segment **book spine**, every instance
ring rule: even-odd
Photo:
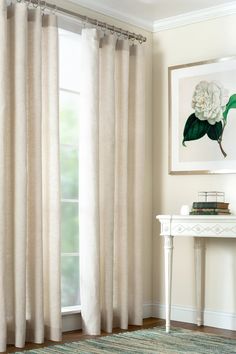
[[[218,213],[214,211],[192,211],[191,210],[190,215],[218,215]]]
[[[213,208],[192,208],[192,211],[195,212],[208,212],[206,211],[213,212],[229,213],[230,213],[230,210],[229,209]]]
[[[205,208],[210,209],[208,208],[213,209],[227,209],[229,204],[230,203],[216,202],[194,202],[193,204],[193,208],[196,209],[200,208],[203,209],[207,209]]]
[[[221,211],[220,212],[214,211],[192,211],[191,210],[190,215],[230,215],[230,212],[226,213]]]

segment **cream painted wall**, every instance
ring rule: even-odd
[[[144,303],[151,303],[152,299],[152,138],[151,140],[152,134],[152,34],[149,32],[144,30],[127,24],[87,9],[70,2],[62,0],[50,0],[50,3],[56,4],[58,7],[62,7],[75,12],[103,21],[105,21],[109,24],[117,26],[129,31],[141,34],[147,37],[147,42],[143,45],[145,49],[145,65],[144,69],[146,73],[146,81],[144,84],[146,88],[146,99],[147,103],[146,108],[146,149],[145,182],[144,186],[145,196],[145,213],[144,217],[145,221],[145,228],[143,244],[144,255],[143,264],[144,291],[143,298]]]
[[[203,190],[212,190],[225,191],[226,199],[230,202],[232,212],[236,213],[236,175],[196,175],[174,176],[168,175],[168,66],[194,62],[211,59],[236,55],[236,15],[224,17],[154,34],[153,39],[153,176],[153,302],[164,304],[164,280],[163,247],[162,240],[158,237],[159,227],[154,215],[161,214],[178,213],[182,204],[190,205],[197,197],[197,192]],[[205,304],[207,310],[225,312],[236,314],[236,242],[232,240],[213,240],[207,241],[206,286],[206,293]],[[194,283],[193,239],[180,238],[175,241],[173,272],[173,305],[185,307],[195,307]]]

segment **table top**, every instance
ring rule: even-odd
[[[166,236],[170,235],[173,236],[184,236],[203,237],[207,237],[236,238],[236,215],[185,215],[157,215],[156,218],[160,221],[161,225],[161,229],[160,236]]]
[[[201,220],[201,219],[205,221],[214,220],[212,221],[221,220],[229,220],[231,221],[236,220],[236,215],[231,215],[233,214],[227,215],[186,215],[172,214],[174,215],[168,214],[164,214],[162,215],[158,215],[157,214],[156,219],[159,219],[160,221],[165,219],[168,220],[187,220],[191,221],[191,220],[195,221],[197,220]]]

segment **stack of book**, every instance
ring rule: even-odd
[[[227,215],[231,214],[229,208],[229,203],[223,202],[214,202],[208,201],[210,202],[194,202],[192,206],[192,211],[191,209],[190,215]]]

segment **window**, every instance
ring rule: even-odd
[[[75,307],[80,305],[79,276],[79,229],[78,206],[79,201],[78,178],[78,142],[79,120],[79,55],[79,35],[72,32],[59,29],[60,75],[60,149],[61,171],[61,262],[62,277],[61,279],[62,299],[62,308]]]

